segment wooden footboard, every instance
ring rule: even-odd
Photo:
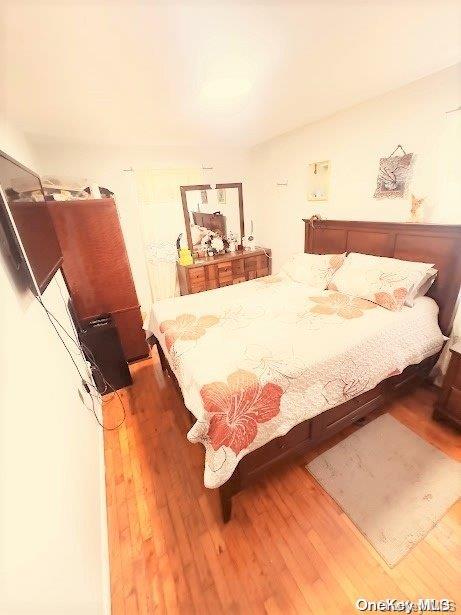
[[[231,519],[232,497],[268,471],[290,459],[304,454],[326,440],[370,413],[381,409],[396,397],[408,392],[420,384],[428,375],[440,355],[438,353],[418,364],[407,367],[401,374],[390,377],[380,383],[376,387],[295,426],[286,435],[272,440],[260,448],[246,455],[239,463],[231,478],[219,488],[222,517],[225,523]],[[160,344],[153,336],[149,341],[151,346],[157,346],[162,368],[175,382],[179,391],[179,386]]]

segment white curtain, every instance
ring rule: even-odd
[[[139,205],[146,260],[152,297],[152,301],[177,296],[179,292],[176,268],[177,253],[176,248],[176,240],[181,232],[185,237],[185,227],[180,192],[180,185],[200,184],[202,180],[200,169],[145,169],[135,171]]]

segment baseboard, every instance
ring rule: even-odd
[[[108,529],[107,505],[106,494],[105,467],[104,442],[104,435],[101,429],[100,438],[99,473],[100,481],[100,506],[101,516],[100,520],[101,538],[101,579],[102,585],[101,589],[102,595],[102,613],[105,615],[111,615],[111,601],[110,578],[109,546]]]

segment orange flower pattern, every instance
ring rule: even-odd
[[[396,288],[392,293],[388,292],[378,292],[374,294],[374,298],[376,303],[381,306],[385,308],[393,311],[401,309],[404,304],[408,291],[405,287]]]
[[[226,446],[232,449],[236,455],[251,444],[256,437],[259,423],[264,423],[275,417],[280,411],[280,402],[283,391],[281,387],[273,382],[269,382],[263,385],[254,373],[244,370],[238,370],[227,376],[227,382],[213,382],[205,385],[201,388],[200,393],[205,410],[212,414],[208,430],[208,436],[214,450],[218,450],[222,446]]]
[[[163,321],[160,325],[160,331],[165,334],[165,343],[169,351],[176,340],[197,340],[206,333],[206,329],[214,325],[219,321],[218,317],[211,315],[197,317],[191,314],[182,314],[177,316],[175,320],[169,320]]]
[[[345,254],[335,254],[333,255],[332,255],[329,261],[330,268],[333,274],[340,267],[341,267],[344,262],[345,258]]]
[[[377,306],[369,301],[356,297],[351,297],[338,292],[334,292],[326,296],[309,297],[316,305],[311,308],[310,312],[320,315],[337,315],[345,319],[350,319],[362,317],[365,310],[374,308]]]

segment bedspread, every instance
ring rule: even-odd
[[[197,420],[187,435],[190,442],[201,442],[206,449],[204,479],[206,487],[216,488],[229,479],[241,458],[274,438],[285,435],[295,425],[374,387],[382,380],[438,352],[444,339],[437,323],[438,307],[432,299],[425,297],[417,299],[413,308],[403,307],[401,311],[393,312],[367,301],[331,291],[321,291],[293,281],[281,275],[274,275],[233,286],[157,302],[153,306],[144,325],[148,335],[154,334],[162,346],[181,388],[186,406]]]

